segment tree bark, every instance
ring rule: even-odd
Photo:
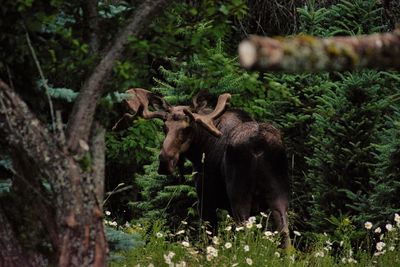
[[[0,266],[5,267],[18,267],[22,266],[29,267],[48,266],[47,262],[43,256],[39,254],[32,251],[28,251],[22,247],[18,240],[14,231],[11,224],[8,219],[1,204],[0,205]]]
[[[104,90],[104,85],[111,72],[116,61],[120,58],[125,47],[129,42],[128,37],[133,36],[138,37],[140,33],[147,27],[149,22],[157,13],[161,12],[168,1],[166,0],[147,0],[141,5],[128,21],[127,25],[117,36],[112,46],[85,82],[74,104],[72,112],[69,119],[66,135],[68,148],[75,153],[80,151],[80,144],[88,143],[89,136],[97,103]]]
[[[105,266],[107,251],[108,250],[103,228],[101,207],[97,198],[94,186],[94,170],[89,168],[83,168],[82,159],[78,160],[70,154],[60,145],[55,137],[51,135],[25,104],[4,82],[0,80],[0,137],[4,139],[10,147],[23,151],[28,161],[38,170],[40,175],[48,180],[52,190],[53,202],[55,206],[55,219],[58,235],[56,250],[58,255],[58,266]]]
[[[88,32],[87,32],[89,43],[89,49],[92,54],[96,53],[99,51],[99,47],[100,45],[98,36],[99,30],[99,17],[97,8],[98,6],[98,0],[87,0],[83,3],[82,7],[86,15]]]
[[[242,66],[249,69],[258,69],[262,71],[310,72],[325,71],[330,71],[351,70],[363,68],[386,69],[391,68],[396,69],[400,69],[400,31],[399,29],[391,33],[377,34],[353,37],[335,37],[323,39],[305,35],[301,35],[296,37],[280,38],[273,38],[253,36],[239,44],[239,58]]]

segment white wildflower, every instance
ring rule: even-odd
[[[116,221],[113,221],[109,223],[111,224],[109,225],[113,226],[117,226],[118,225]]]
[[[379,256],[385,254],[386,252],[384,249],[383,251],[376,252],[375,251],[374,256]]]
[[[350,257],[348,260],[348,263],[357,263],[357,259],[356,261],[355,259]]]
[[[189,224],[185,221],[182,221],[180,222],[184,225],[185,225]]]
[[[249,246],[247,245],[244,246],[244,251],[247,252],[250,250]]]
[[[394,218],[394,220],[399,226],[400,222],[400,215],[396,213],[395,212]]]
[[[239,263],[236,263],[232,264],[232,267],[235,267],[239,265]]]
[[[228,242],[226,242],[224,246],[225,246],[226,249],[228,249],[232,247],[232,243]]]
[[[389,251],[394,251],[395,249],[395,247],[394,246],[390,246],[389,249]]]
[[[246,258],[246,262],[248,265],[252,265],[253,263],[252,259],[250,258]]]
[[[347,260],[344,256],[341,260],[341,262],[345,264],[347,261]]]
[[[218,255],[218,250],[211,246],[208,246],[207,249],[207,255],[211,255],[213,257],[217,257]]]
[[[264,234],[266,237],[270,237],[274,234],[270,231],[265,231]]]
[[[256,224],[256,228],[261,229],[262,228],[262,224],[258,223],[260,224]]]
[[[251,229],[253,227],[253,223],[249,221],[247,222],[246,222],[245,226],[246,224],[246,228]]]
[[[182,262],[176,263],[175,267],[186,267],[187,265],[185,261],[180,261]]]
[[[155,264],[151,263],[146,267],[154,267],[154,265]]]
[[[378,227],[373,231],[376,233],[381,233],[381,229],[382,228]]]
[[[280,258],[280,253],[279,252],[275,252],[274,255],[275,257]]]
[[[386,245],[384,242],[379,242],[376,244],[376,248],[378,251],[382,251],[383,249]]]
[[[187,241],[182,241],[182,245],[185,247],[189,247],[190,245],[191,244]]]
[[[339,245],[341,246],[339,247],[342,247],[344,243],[344,241],[340,241]]]
[[[162,238],[163,237],[163,233],[159,232],[157,232],[156,235],[157,238]]]
[[[243,230],[245,228],[241,226],[242,227],[236,227],[236,230],[237,232]]]
[[[256,217],[254,216],[252,216],[248,218],[248,222],[252,223],[252,224],[256,223]]]
[[[297,236],[301,236],[301,233],[298,231],[293,231],[293,233]]]
[[[268,217],[267,214],[263,213],[265,212],[260,212],[261,216],[267,218]]]
[[[111,214],[111,212],[109,211],[105,211],[105,214],[108,216],[112,215]]]
[[[180,235],[185,233],[185,230],[181,230],[177,232],[176,235]]]
[[[175,255],[175,253],[170,251],[167,255],[164,254],[165,263],[169,265],[172,264],[172,259]]]
[[[389,232],[393,230],[393,228],[392,224],[386,224],[385,228],[386,228]]]
[[[320,251],[316,252],[314,256],[317,258],[318,257],[322,257],[320,258],[324,257],[324,252],[323,251]]]
[[[227,226],[225,229],[225,231],[231,231],[232,227],[231,226]]]
[[[206,229],[206,234],[211,235],[212,235],[212,232],[207,230]]]
[[[368,230],[370,230],[372,228],[373,224],[370,222],[368,221],[364,223],[364,227]]]
[[[296,258],[295,254],[293,254],[289,257],[292,263],[296,262],[295,261],[295,256]]]
[[[220,244],[219,243],[219,238],[216,236],[215,235],[212,239],[212,242],[216,245]]]

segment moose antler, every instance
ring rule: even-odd
[[[133,114],[128,113],[124,114],[122,118],[112,127],[113,131],[121,121],[126,117],[131,118],[137,115],[141,116],[146,119],[158,118],[165,119],[167,115],[167,111],[170,109],[170,105],[161,97],[157,96],[153,93],[147,90],[140,88],[136,88],[134,89],[130,89],[126,91],[129,96],[126,102],[128,105],[135,113]],[[159,107],[153,102],[159,102],[164,110],[160,110],[152,111],[149,110],[149,104]]]
[[[220,137],[222,134],[216,127],[213,122],[213,119],[215,119],[222,115],[222,114],[225,110],[226,106],[229,101],[231,97],[231,95],[227,93],[226,93],[219,96],[217,104],[215,108],[211,113],[207,114],[201,114],[193,113],[188,109],[184,109],[184,113],[189,116],[195,121],[199,123],[212,133],[215,137]]]

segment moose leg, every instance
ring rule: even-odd
[[[244,223],[250,216],[252,205],[254,186],[254,159],[248,149],[247,144],[238,143],[233,145],[228,146],[224,156],[224,173],[226,186],[226,190],[234,220],[238,223]]]
[[[213,179],[209,179],[205,180],[203,173],[197,173],[194,177],[195,179],[197,195],[198,195],[198,206],[197,204],[198,213],[202,222],[208,222],[211,229],[215,233],[217,229],[217,218],[215,200],[215,193],[216,195],[215,189],[209,181],[213,181]]]
[[[281,237],[281,247],[284,248],[289,248],[291,244],[289,234],[289,225],[287,215],[288,206],[288,202],[287,198],[276,198],[272,203],[271,207],[272,211],[273,219],[276,225],[276,230],[280,233]]]
[[[247,165],[242,165],[238,164],[233,168],[226,168],[225,173],[227,182],[226,183],[226,190],[230,205],[233,218],[237,223],[242,223],[246,221],[250,216],[252,205],[252,196],[253,198],[252,190],[253,184],[244,178],[249,176],[249,171],[246,167]]]

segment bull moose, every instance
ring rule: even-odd
[[[196,175],[196,188],[199,199],[199,212],[202,220],[207,221],[215,228],[217,224],[216,208],[227,209],[237,223],[244,222],[252,215],[270,208],[278,231],[282,233],[282,246],[286,248],[290,244],[287,215],[289,192],[289,181],[286,155],[280,132],[270,124],[256,122],[246,113],[240,110],[227,108],[231,95],[226,93],[219,96],[216,106],[213,110],[206,106],[206,101],[200,101],[198,96],[194,97],[192,106],[172,106],[163,98],[147,90],[137,88],[126,91],[130,96],[126,103],[136,114],[147,119],[158,118],[164,120],[166,136],[159,155],[159,174],[172,174],[178,163],[186,158],[192,162]],[[149,106],[154,107],[154,111],[149,110]],[[125,114],[130,117],[135,115]]]

